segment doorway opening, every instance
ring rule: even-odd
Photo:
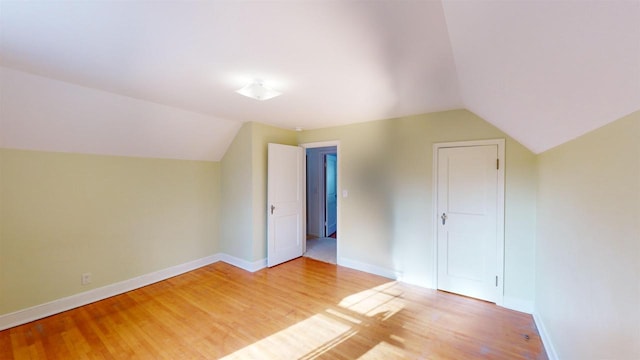
[[[339,231],[338,226],[338,156],[337,145],[323,144],[310,144],[304,145],[306,153],[306,227],[306,246],[304,256],[325,262],[337,264],[337,248]]]

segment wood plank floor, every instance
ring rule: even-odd
[[[388,279],[306,258],[300,258],[273,268],[250,273],[221,262],[130,292],[37,321],[0,332],[0,359],[346,359],[393,359],[400,358],[441,359],[547,359],[531,316],[472,299],[395,282]]]

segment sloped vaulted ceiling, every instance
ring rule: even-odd
[[[541,152],[640,109],[640,0],[628,1],[444,1],[444,7],[464,106],[495,125],[535,152]]]
[[[113,2],[31,2],[0,0],[0,107],[0,146],[49,150],[208,160],[220,160],[241,122],[256,121],[292,129],[298,127],[309,129],[465,107],[508,133],[535,152],[541,152],[640,108],[640,1],[301,1]],[[258,77],[285,94],[264,103],[245,98],[233,92]],[[59,103],[64,92],[76,94],[85,107],[73,114]],[[102,106],[116,107],[99,116],[83,116]],[[55,110],[66,121],[49,121]]]

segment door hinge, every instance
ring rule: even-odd
[[[496,276],[495,279],[495,285],[497,288],[498,284],[498,276]]]
[[[497,159],[496,162],[496,169],[499,170],[499,159]]]

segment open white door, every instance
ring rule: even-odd
[[[303,170],[303,149],[299,147],[269,143],[268,148],[268,177],[267,181],[268,189],[267,195],[268,239],[267,265],[271,267],[298,257],[302,256],[303,252]]]
[[[500,200],[503,196],[501,187],[503,172],[499,170],[498,162],[499,154],[498,145],[448,147],[438,149],[437,158],[437,212],[438,220],[437,237],[438,259],[437,283],[439,289],[493,302],[499,302],[502,286],[501,281],[501,240],[502,236],[499,218],[501,210]]]

